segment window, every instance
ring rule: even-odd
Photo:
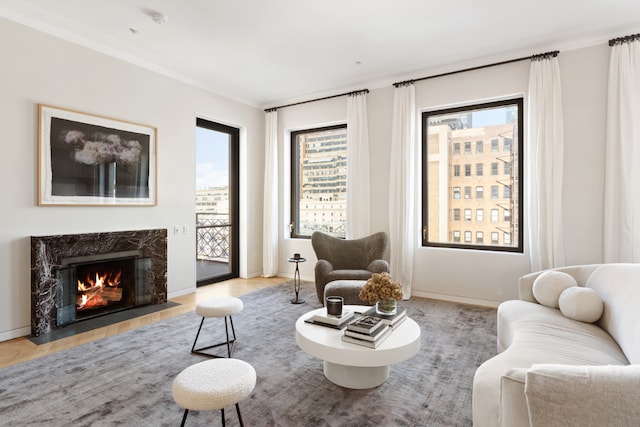
[[[458,230],[454,230],[453,233],[453,238],[454,242],[460,242],[460,231]]]
[[[510,175],[512,170],[512,164],[509,162],[505,162],[504,165],[504,174],[506,175]]]
[[[491,188],[491,197],[492,199],[496,199],[499,198],[499,189],[498,185],[492,185]]]
[[[523,252],[522,231],[522,209],[523,183],[521,177],[524,159],[523,147],[523,98],[505,100],[423,112],[422,141],[422,206],[423,246],[519,252]],[[459,230],[461,219],[471,226],[469,231]],[[464,162],[460,162],[461,158],[452,156],[461,152],[465,155]],[[504,233],[510,234],[508,238],[500,237]],[[508,209],[511,215],[504,215]],[[484,215],[490,212],[490,219]],[[485,187],[489,194],[485,195]]]
[[[346,215],[347,149],[347,129],[346,124],[291,132],[291,163],[292,167],[291,180],[291,237],[309,237],[316,230],[338,237],[345,237]]]

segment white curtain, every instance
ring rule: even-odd
[[[609,70],[606,142],[604,220],[604,262],[640,262],[640,40],[630,42],[618,43],[611,47]]]
[[[390,165],[389,188],[389,209],[390,271],[392,278],[403,286],[404,299],[408,299],[411,295],[415,238],[415,162],[416,156],[415,143],[415,88],[414,83],[395,87],[394,96]]]
[[[347,167],[347,213],[346,232],[347,238],[361,238],[370,234],[370,186],[369,163],[369,145],[366,90],[348,96],[347,107],[347,156],[348,160]]]
[[[265,158],[264,181],[263,218],[263,277],[270,277],[276,276],[278,272],[278,190],[277,192],[278,178],[277,139],[277,110],[265,112]]]
[[[528,92],[528,132],[526,156],[527,168],[525,175],[528,179],[524,186],[528,188],[525,206],[527,210],[525,223],[528,223],[528,239],[531,270],[536,271],[562,266],[566,263],[564,258],[562,193],[563,181],[563,119],[560,74],[557,58],[546,56],[532,60],[530,68]]]

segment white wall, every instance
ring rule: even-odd
[[[607,74],[609,50],[605,41],[600,45],[560,53],[559,61],[562,74],[565,129],[564,225],[565,225],[566,264],[596,263],[602,261],[602,229],[604,158],[604,140]],[[492,305],[517,297],[517,279],[530,270],[527,254],[415,247],[413,295]],[[528,82],[529,60],[516,63],[416,82],[417,123],[420,127],[420,111],[515,95],[525,95],[525,109]],[[388,230],[388,186],[393,94],[393,87],[372,89],[368,96],[368,108],[371,164],[372,175],[371,182],[371,221],[373,231]],[[286,108],[279,111],[279,134],[286,138],[287,130],[346,119],[346,97]],[[293,269],[285,260],[294,252],[299,252],[310,260],[300,266],[303,279],[313,280],[313,269],[316,259],[308,239],[288,239],[288,231],[283,226],[280,250],[282,275],[290,275]],[[289,222],[288,181],[288,157],[282,157],[285,178],[281,180],[283,214],[283,225]],[[283,149],[288,146],[288,138],[280,142]],[[420,128],[416,139],[420,147]],[[417,219],[421,218],[421,211],[417,210]],[[417,183],[421,182],[418,170]]]
[[[195,290],[195,117],[200,116],[241,128],[242,246],[241,273],[244,277],[260,275],[262,268],[261,244],[254,239],[262,234],[262,193],[253,189],[261,188],[263,164],[264,115],[261,110],[224,98],[82,47],[0,18],[0,115],[1,119],[0,134],[0,193],[2,201],[0,212],[0,341],[30,333],[30,245],[29,236],[157,228],[168,228],[168,289],[170,297]],[[37,207],[37,106],[39,102],[156,127],[158,132],[158,205],[154,207]],[[173,225],[188,226],[188,234],[173,235]]]

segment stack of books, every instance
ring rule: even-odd
[[[373,348],[375,348],[387,338],[393,329],[382,319],[375,316],[364,315],[348,325],[342,337],[343,341]]]
[[[378,317],[379,318],[393,329],[399,326],[407,317],[406,309],[398,310],[396,314],[390,315],[386,315],[380,314],[376,312],[375,307],[372,307],[363,313],[363,315],[368,316]]]
[[[349,310],[343,310],[343,314],[339,316],[331,315],[327,314],[326,308],[315,314],[312,319],[312,323],[330,327],[338,329],[342,329],[347,323],[353,320],[354,316],[354,312]]]

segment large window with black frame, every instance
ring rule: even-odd
[[[523,252],[522,232],[523,220],[523,98],[517,98],[488,102],[422,113],[422,170],[423,184],[422,207],[422,241],[424,246],[517,252]]]
[[[343,124],[334,126],[302,130],[291,132],[291,218],[290,227],[291,237],[298,238],[310,237],[313,231],[320,231],[338,237],[345,238],[347,181],[347,125]]]

